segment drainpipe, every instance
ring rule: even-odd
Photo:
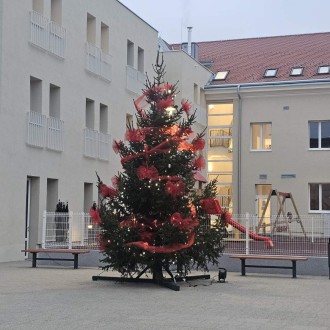
[[[237,155],[238,161],[238,176],[237,174],[238,182],[238,201],[237,206],[238,214],[241,214],[241,187],[241,137],[242,117],[242,99],[240,93],[240,89],[241,85],[237,85],[238,105],[238,145],[237,143],[238,149]]]

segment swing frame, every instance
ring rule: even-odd
[[[280,192],[275,189],[272,189],[269,194],[261,216],[258,223],[257,232],[265,225],[264,220],[266,211],[269,204],[272,196],[276,196],[279,206],[277,214],[274,225],[271,231],[272,235],[279,224],[281,214],[287,226],[290,238],[292,238],[292,236],[289,224],[293,221],[293,216],[290,211],[286,215],[285,208],[285,203],[287,199],[290,199],[297,216],[294,220],[299,224],[306,239],[306,233],[303,226],[300,216],[291,192],[287,193],[288,192]]]

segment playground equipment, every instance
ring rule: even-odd
[[[221,217],[222,211],[219,201],[212,198],[208,198],[200,201],[201,207],[205,210],[207,214],[214,215],[218,215],[216,216]],[[266,243],[266,247],[268,248],[272,248],[273,247],[273,243],[271,239],[269,237],[256,234],[251,231],[248,231],[248,233],[249,237],[255,240],[259,241],[263,241]],[[226,224],[230,224],[231,225],[235,228],[244,233],[246,233],[246,228],[238,222],[232,219],[230,213],[226,211],[225,216],[225,220]]]
[[[266,223],[265,218],[265,214],[268,206],[270,202],[272,196],[276,196],[278,203],[278,212],[274,223],[272,227],[271,233],[287,231],[289,233],[290,239],[292,235],[290,227],[290,223],[294,221],[299,224],[304,235],[306,238],[306,234],[299,214],[295,203],[293,197],[291,193],[284,192],[280,192],[276,190],[271,190],[269,194],[261,216],[258,223],[257,233],[259,230],[271,225],[270,223]],[[291,211],[286,213],[285,208],[285,203],[287,199],[290,199],[293,207],[296,214],[295,218]]]

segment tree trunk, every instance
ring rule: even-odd
[[[153,281],[156,283],[162,282],[163,280],[163,267],[162,258],[160,255],[156,254],[155,255],[154,260],[154,264],[152,269],[153,275]]]

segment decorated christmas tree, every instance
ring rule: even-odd
[[[164,82],[165,68],[163,59],[158,53],[156,62],[154,66],[155,76],[151,82],[148,77],[142,95],[134,101],[137,127],[128,126],[125,136],[125,141],[114,141],[113,150],[120,155],[123,170],[111,179],[112,186],[105,185],[99,177],[98,186],[101,199],[91,210],[92,219],[101,225],[100,248],[105,257],[101,260],[104,264],[103,269],[119,271],[123,277],[134,278],[151,272],[153,281],[162,284],[168,274],[170,280],[174,280],[173,269],[181,276],[186,276],[192,268],[208,271],[208,264],[216,265],[223,250],[224,223],[217,217],[211,223],[206,204],[216,196],[216,181],[211,181],[203,189],[196,190],[196,172],[205,166],[202,151],[205,145],[204,132],[194,134],[192,127],[195,120],[195,113],[191,113],[191,104],[186,100],[182,100],[179,108],[175,103],[176,86]]]

